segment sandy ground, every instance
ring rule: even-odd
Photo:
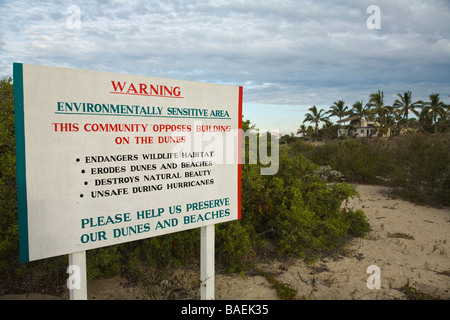
[[[418,206],[389,196],[389,190],[374,186],[360,185],[356,187],[362,198],[352,200],[348,205],[357,209],[361,208],[365,213],[373,231],[365,238],[354,239],[340,255],[332,258],[326,258],[310,266],[300,262],[295,263],[287,268],[278,278],[298,290],[298,298],[317,299],[406,299],[405,294],[399,289],[406,285],[437,298],[450,300],[450,242],[450,210]],[[368,278],[374,274],[366,269],[372,265],[379,267],[380,275],[380,289],[373,288],[369,289],[367,285]]]
[[[257,267],[275,275],[276,279],[298,291],[297,299],[325,300],[332,299],[347,300],[406,299],[406,294],[400,289],[405,286],[412,287],[421,292],[442,299],[450,299],[450,209],[438,209],[416,205],[399,199],[391,198],[388,189],[377,186],[358,185],[357,189],[362,197],[350,201],[348,206],[365,211],[373,232],[364,238],[354,239],[336,255],[323,258],[310,266],[301,260],[284,261],[261,259]],[[149,288],[128,286],[126,280],[117,277],[99,280],[88,283],[88,299],[199,299],[199,271],[188,269],[175,271],[169,279],[161,281],[160,286]],[[279,299],[276,292],[264,277],[257,275],[248,275],[244,278],[239,275],[218,275],[216,277],[216,299],[245,300],[272,300]],[[61,297],[47,296],[35,294],[23,295],[3,295],[0,299],[68,299],[68,293]],[[368,288],[367,281],[369,277],[374,278],[376,274],[367,270],[369,266],[375,266],[379,268],[380,289],[373,287],[378,283],[371,281],[372,289]]]

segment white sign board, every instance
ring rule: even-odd
[[[131,241],[233,220],[240,218],[240,135],[242,112],[242,87],[83,70],[49,67],[14,63],[14,81],[20,249],[21,262],[29,261]]]

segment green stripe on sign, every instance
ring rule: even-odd
[[[16,155],[16,173],[17,187],[18,209],[19,233],[20,262],[28,262],[29,258],[28,220],[27,207],[26,171],[25,144],[24,102],[23,85],[23,65],[20,63],[13,63],[13,70],[14,101],[15,123]]]

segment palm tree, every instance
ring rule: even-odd
[[[332,122],[328,120],[325,120],[325,123],[321,129],[321,131],[325,139],[332,139],[337,138],[338,134],[338,126],[336,125]]]
[[[367,114],[367,109],[363,106],[363,102],[361,101],[356,101],[353,105],[351,110],[348,112],[353,116],[358,116],[359,118],[359,125],[361,126],[361,118]]]
[[[367,105],[369,109],[368,113],[370,118],[374,119],[375,115],[379,115],[378,116],[377,120],[379,124],[378,128],[379,133],[383,134],[388,134],[388,129],[393,125],[391,120],[393,111],[393,106],[384,106],[384,96],[383,91],[378,90],[378,93],[372,93],[368,102]]]
[[[340,120],[345,116],[348,114],[348,106],[345,106],[345,102],[343,100],[339,100],[339,101],[334,102],[334,105],[330,107],[332,109],[326,112],[327,113],[331,115],[331,116],[335,116],[339,117],[339,121]]]
[[[298,130],[297,129],[297,134],[302,134],[302,137],[306,136],[304,135],[307,134],[307,130],[306,125],[302,124]]]
[[[314,132],[314,128],[312,126],[308,126],[307,129],[306,134],[308,135],[306,136],[312,137]]]
[[[380,117],[384,112],[383,113],[384,101],[383,103],[384,96],[383,91],[378,90],[378,91],[379,92],[370,94],[370,98],[366,106],[369,108],[368,112],[370,117],[373,118],[377,113]]]
[[[318,111],[316,106],[315,105],[311,108],[308,109],[312,112],[306,114],[303,123],[307,121],[308,121],[315,124],[315,129],[317,140],[318,138],[318,129],[319,123],[327,120],[329,118],[325,116],[325,112],[322,108]]]
[[[429,97],[430,101],[431,102],[427,102],[423,103],[424,107],[423,108],[423,112],[432,116],[435,128],[435,133],[437,133],[437,117],[445,118],[446,116],[446,108],[448,108],[441,100],[440,102],[439,94],[432,93]]]
[[[400,99],[395,100],[393,107],[397,108],[397,109],[403,117],[403,118],[406,122],[406,126],[408,129],[408,117],[409,111],[413,112],[416,116],[419,116],[419,112],[415,110],[414,109],[421,106],[421,101],[417,101],[413,103],[412,102],[411,95],[411,91],[405,91],[402,96],[399,92],[397,95]]]

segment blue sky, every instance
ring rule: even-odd
[[[276,0],[160,1],[1,1],[0,3],[0,76],[11,76],[13,62],[17,62],[219,83],[244,86],[244,116],[261,129],[278,129],[283,133],[295,132],[303,121],[306,110],[314,105],[327,110],[335,101],[343,99],[349,107],[356,101],[367,102],[370,94],[380,90],[384,90],[385,104],[393,104],[397,94],[411,89],[414,100],[428,100],[430,93],[439,93],[443,102],[450,103],[450,0],[369,0],[284,1]],[[366,21],[374,14],[366,9],[374,4],[380,8],[380,29],[368,29]],[[75,11],[67,10],[74,7],[79,9],[79,21]]]

